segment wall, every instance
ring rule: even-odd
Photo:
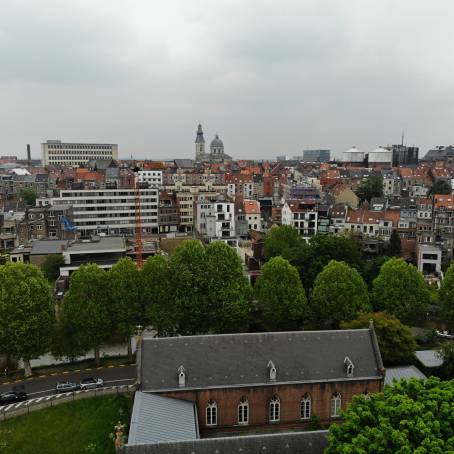
[[[332,421],[330,414],[331,396],[338,391],[342,397],[342,409],[346,408],[347,403],[351,402],[353,395],[363,394],[366,390],[370,393],[380,392],[382,385],[382,380],[368,380],[307,384],[302,384],[254,387],[248,388],[215,389],[195,391],[177,391],[162,393],[162,395],[196,402],[201,433],[205,435],[214,432],[218,432],[221,427],[223,431],[240,431],[255,428],[274,430],[276,425],[280,428],[290,428],[307,426],[307,421],[300,420],[300,400],[307,393],[311,396],[312,404],[311,413],[319,416],[322,422],[326,423]],[[206,406],[209,399],[217,402],[218,418],[218,427],[206,427]],[[268,419],[269,403],[275,394],[279,396],[281,405],[280,421],[276,423],[270,423]],[[243,396],[249,400],[249,425],[238,425],[238,403]]]

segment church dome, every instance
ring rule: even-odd
[[[217,133],[215,137],[211,142],[211,148],[223,148],[224,146],[222,141],[219,137]]]

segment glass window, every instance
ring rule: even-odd
[[[301,406],[300,411],[301,415],[301,419],[309,419],[311,415],[311,399],[310,395],[306,394],[302,398],[301,402]]]
[[[248,400],[244,397],[242,397],[238,406],[238,424],[248,424],[249,418],[249,405]]]
[[[331,417],[338,417],[340,416],[341,404],[341,397],[340,393],[337,392],[332,396],[331,401]]]
[[[206,410],[206,422],[207,426],[213,426],[217,425],[217,406],[216,402],[210,400],[207,405]]]
[[[275,395],[271,400],[269,406],[269,418],[270,422],[276,422],[280,420],[280,401],[279,397]]]

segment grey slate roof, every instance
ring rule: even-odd
[[[141,377],[142,391],[154,391],[217,388],[239,386],[257,386],[290,383],[336,381],[380,377],[380,371],[383,367],[375,336],[374,330],[369,328],[356,330],[311,331],[291,332],[231,334],[161,338],[144,337],[142,344]],[[347,355],[354,364],[354,378],[347,378],[344,360]],[[184,388],[178,386],[177,371],[180,365],[184,367],[186,375]],[[268,363],[271,359],[277,370],[276,381],[269,381]]]
[[[182,400],[169,398],[153,394],[147,394],[137,391],[135,394],[134,405],[131,420],[128,440],[128,444],[146,444],[167,441],[192,440],[199,437],[194,405],[193,403]]]
[[[125,446],[121,449],[122,454],[234,454],[238,453],[247,454],[323,454],[324,450],[327,446],[327,431],[314,431],[310,432],[286,432],[270,434],[225,437],[221,438],[201,439],[196,440],[170,443],[162,443],[146,445]]]
[[[442,365],[443,364],[443,360],[440,356],[438,351],[434,350],[425,350],[421,351],[416,351],[415,354],[417,358],[421,363],[423,366],[428,367],[438,367]]]
[[[420,379],[425,379],[427,378],[419,369],[412,365],[408,366],[392,367],[387,367],[386,372],[385,381],[385,385],[392,385],[394,378],[395,380],[415,378]]]
[[[62,252],[62,248],[66,249],[68,245],[69,241],[67,240],[34,240],[32,248],[30,254],[33,255],[59,254],[63,253]]]

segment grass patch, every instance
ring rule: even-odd
[[[0,453],[23,454],[75,454],[82,453],[113,454],[115,450],[113,441],[109,438],[109,434],[113,433],[115,424],[119,421],[128,425],[133,396],[116,395],[80,400],[33,412],[28,415],[13,418],[0,422]]]

